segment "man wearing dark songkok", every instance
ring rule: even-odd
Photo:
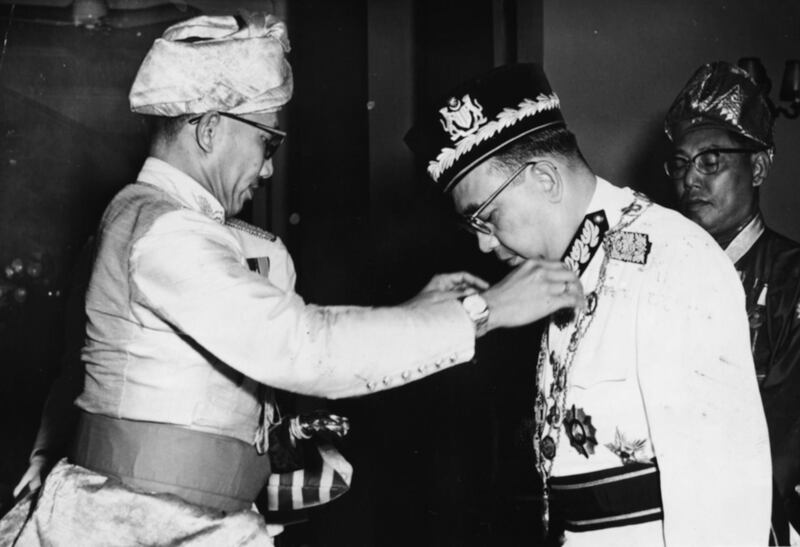
[[[800,245],[768,228],[759,209],[759,189],[766,181],[774,157],[773,114],[763,92],[744,70],[725,62],[715,62],[700,67],[677,96],[666,117],[665,130],[673,144],[672,154],[665,164],[665,170],[673,182],[680,200],[680,210],[712,235],[734,264],[744,286],[750,330],[749,339],[770,435],[773,471],[772,545],[789,545],[790,526],[800,531],[800,500],[795,489],[800,482]]]
[[[532,257],[561,259],[578,274],[587,296],[587,307],[576,313],[555,313],[545,330],[538,359],[536,394],[531,397],[536,416],[531,438],[535,464],[542,479],[544,523],[553,542],[573,546],[618,546],[763,545],[769,519],[770,474],[767,432],[749,349],[743,291],[731,263],[707,233],[680,215],[651,203],[646,197],[603,180],[590,170],[561,114],[559,101],[538,64],[499,67],[452,90],[408,133],[406,140],[427,166],[431,178],[451,194],[456,209],[475,233],[479,247],[512,266]]]
[[[136,182],[122,189],[106,209],[97,234],[96,258],[86,296],[86,341],[81,354],[86,371],[83,391],[76,401],[81,413],[71,457],[58,463],[45,480],[36,507],[19,532],[17,545],[273,545],[263,518],[250,508],[270,473],[267,430],[275,417],[272,388],[329,398],[357,396],[402,385],[472,359],[476,337],[490,330],[529,323],[561,308],[583,307],[583,296],[575,275],[557,261],[527,260],[494,287],[467,273],[441,274],[408,303],[392,308],[322,307],[306,304],[294,290],[295,272],[287,249],[271,234],[253,229],[249,239],[233,217],[273,169],[271,156],[285,135],[277,126],[277,111],[291,98],[292,74],[284,55],[289,48],[285,24],[263,13],[241,19],[224,16],[195,18],[170,27],[145,57],[129,95],[132,111],[158,117],[150,151]]]

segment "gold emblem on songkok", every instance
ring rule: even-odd
[[[439,110],[442,117],[440,121],[445,131],[449,134],[452,141],[457,141],[478,131],[481,126],[487,122],[487,118],[483,115],[483,108],[476,100],[465,94],[460,100],[456,97],[451,97],[448,102],[447,106]]]
[[[491,121],[487,122],[484,118],[482,107],[475,100],[470,100],[479,111],[481,121],[469,122],[461,114],[471,111],[472,107],[463,107],[464,100],[469,98],[468,94],[460,101],[453,96],[447,106],[439,111],[443,118],[439,120],[455,144],[453,148],[445,147],[428,165],[428,174],[437,182],[444,171],[452,167],[457,160],[471,151],[474,147],[499,136],[522,120],[539,114],[546,111],[558,110],[560,106],[558,97],[553,92],[550,96],[541,94],[534,99],[527,98],[520,102],[516,108],[505,108]],[[469,130],[460,129],[453,124],[455,134],[448,129],[454,116],[458,121],[458,125],[464,127],[467,123],[471,123]]]

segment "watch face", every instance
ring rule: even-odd
[[[487,310],[487,304],[483,297],[477,294],[466,296],[463,300],[463,306],[471,317],[479,316]]]

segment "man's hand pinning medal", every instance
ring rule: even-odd
[[[502,280],[482,293],[489,305],[490,312],[489,321],[489,330],[500,327],[514,327],[524,325],[547,316],[562,308],[583,309],[585,302],[582,286],[575,273],[561,262],[535,259],[528,259],[513,270]]]

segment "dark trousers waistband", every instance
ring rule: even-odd
[[[268,479],[270,472],[269,456],[258,454],[253,446],[236,439],[168,424],[120,419],[82,412],[70,458],[72,462],[93,471],[113,477],[132,487],[151,492],[174,494],[189,502],[227,512],[233,512],[249,508]]]
[[[658,467],[653,463],[633,463],[625,466],[590,473],[561,477],[552,477],[549,482],[551,506],[554,524],[560,523],[564,529],[575,532],[595,530],[661,520],[663,515]]]

